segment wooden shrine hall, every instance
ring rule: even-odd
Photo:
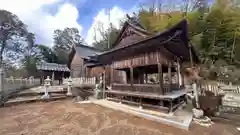
[[[36,67],[37,67],[38,72],[40,73],[41,79],[40,78],[41,84],[44,84],[44,79],[48,78],[46,77],[49,76],[52,80],[52,85],[59,84],[59,86],[62,82],[62,78],[65,78],[70,76],[70,71],[68,67],[67,66],[67,65],[62,64],[50,63],[44,62],[40,62],[42,63],[38,63]]]
[[[93,58],[110,70],[110,83],[111,89],[106,90],[105,93],[107,99],[124,103],[129,104],[137,105],[141,107],[159,109],[165,110],[171,112],[186,100],[185,99],[184,81],[181,68],[183,63],[187,61],[198,62],[198,58],[193,48],[189,43],[187,27],[187,22],[185,19],[180,21],[180,22],[171,28],[161,33],[155,34],[148,33],[136,20],[131,20],[126,21],[120,34],[115,44],[116,44],[114,48],[108,51],[94,57]],[[115,80],[115,73],[122,72],[125,74],[125,82],[121,83]],[[151,74],[155,74],[158,80],[154,83],[150,83],[147,77]]]

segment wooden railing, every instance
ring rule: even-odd
[[[72,86],[85,85],[95,85],[96,83],[96,78],[94,77],[90,78],[86,77],[79,77],[81,78],[69,78],[63,79],[63,84],[67,85],[69,80],[70,79],[71,81]]]
[[[226,93],[231,92],[229,93],[234,93],[239,94],[240,92],[240,86],[238,85],[224,85],[208,84],[201,84],[199,89],[199,93],[203,95],[205,95],[206,92],[209,91],[207,92],[211,92],[215,95],[223,94]]]
[[[169,84],[164,84],[163,88],[163,92],[161,91],[160,86],[159,84],[132,84],[134,85],[128,84],[112,84],[112,90],[126,91],[141,92],[151,93],[162,94],[169,92],[170,92],[168,85]],[[172,83],[171,90],[179,90],[179,89],[177,84],[173,84]]]

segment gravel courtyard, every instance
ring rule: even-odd
[[[157,123],[127,114],[98,106],[93,104],[81,104],[75,103],[70,100],[62,100],[62,101],[35,103],[24,104],[16,106],[0,108],[0,135],[235,135],[240,134],[240,132],[236,130],[236,127],[229,125],[222,124],[218,123],[209,128],[201,127],[197,125],[192,124],[190,131],[185,131],[161,124]]]

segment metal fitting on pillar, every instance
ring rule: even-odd
[[[72,80],[70,76],[68,80],[67,94],[68,96],[72,96],[71,85],[72,87]]]

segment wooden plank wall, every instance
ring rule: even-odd
[[[97,77],[104,72],[104,68],[100,66],[98,67],[87,68],[87,77]]]
[[[158,51],[155,52],[152,52],[146,53],[136,56],[134,56],[130,58],[124,60],[118,61],[113,62],[113,68],[115,69],[119,69],[128,68],[132,66],[132,67],[143,66],[158,64],[158,57],[160,62],[161,63],[165,65],[167,65],[168,61],[171,61],[168,58]],[[159,57],[158,56],[159,54]]]

